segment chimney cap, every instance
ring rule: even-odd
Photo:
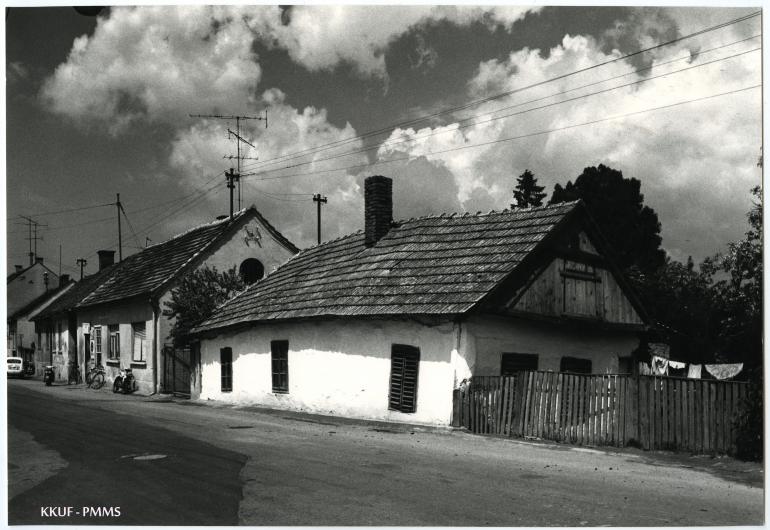
[[[44,261],[44,258],[39,256],[36,256],[35,258],[35,262],[37,263],[41,263],[41,265]]]

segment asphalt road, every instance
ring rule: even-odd
[[[99,392],[64,386],[45,387],[37,381],[9,381],[10,524],[80,524],[271,525],[600,526],[732,525],[763,524],[763,478],[761,466],[727,459],[624,450],[611,452],[431,430],[349,421],[333,418]],[[45,506],[120,507],[120,516],[84,517],[83,513],[61,518],[40,514]]]

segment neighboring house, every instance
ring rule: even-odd
[[[203,266],[215,267],[221,271],[235,267],[247,283],[252,283],[275,269],[299,250],[267,222],[254,207],[239,211],[232,219],[228,218],[198,227],[162,243],[151,246],[117,263],[112,263],[115,251],[100,251],[100,272],[81,281],[71,294],[41,313],[36,320],[40,326],[63,326],[70,344],[70,361],[87,368],[96,363],[105,365],[108,384],[121,368],[132,367],[141,392],[149,393],[163,390],[162,371],[167,365],[164,355],[172,355],[170,332],[174,321],[161,315],[177,280],[186,273]],[[191,388],[187,379],[187,392]]]
[[[258,404],[330,414],[395,421],[447,425],[451,420],[453,390],[472,375],[499,375],[527,369],[616,374],[620,362],[636,349],[646,316],[620,273],[606,257],[606,247],[581,201],[531,209],[471,215],[442,215],[392,222],[391,180],[377,175],[365,180],[365,230],[300,252],[269,277],[257,283],[218,308],[214,315],[193,330],[200,340],[202,399]]]
[[[7,276],[7,301],[6,310],[8,315],[12,314],[49,291],[59,287],[59,276],[45,265],[42,257],[38,257],[33,264],[25,268],[20,265],[15,265],[15,272]]]
[[[25,367],[32,366],[36,374],[41,375],[45,364],[52,361],[51,357],[42,357],[42,339],[47,338],[36,332],[36,326],[32,319],[39,313],[64,294],[74,285],[74,281],[70,280],[68,276],[63,274],[59,279],[60,287],[49,290],[43,294],[7,316],[9,343],[9,355],[21,357],[25,360]]]

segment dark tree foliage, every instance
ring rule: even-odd
[[[526,169],[517,179],[517,184],[513,191],[515,203],[511,205],[511,209],[533,207],[541,206],[547,194],[543,191],[545,187],[537,185],[537,179],[530,170]]]
[[[661,226],[656,213],[653,209],[643,204],[644,196],[640,192],[641,181],[633,178],[624,178],[621,172],[600,164],[598,167],[586,167],[573,183],[569,180],[565,187],[556,184],[549,204],[553,204],[582,199],[585,203],[603,235],[608,241],[617,265],[624,269],[635,266],[644,274],[651,274],[665,263],[665,252],[660,248],[661,242],[660,232]]]
[[[762,303],[763,299],[762,284],[763,271],[762,252],[762,230],[763,226],[761,189],[757,187],[751,191],[757,199],[748,214],[749,229],[742,240],[729,244],[727,252],[711,257],[704,262],[702,269],[716,279],[713,289],[715,298],[718,302],[717,326],[720,332],[718,337],[722,358],[726,361],[747,363],[750,367],[762,365]]]
[[[189,273],[182,277],[177,286],[171,292],[171,300],[165,303],[164,316],[175,318],[171,333],[175,345],[180,346],[186,343],[189,330],[210,316],[217,307],[245,288],[245,284],[237,273],[235,267],[226,271],[220,272],[215,268],[204,267]]]

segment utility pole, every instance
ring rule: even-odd
[[[327,203],[327,197],[323,196],[323,198],[320,193],[313,196],[313,201],[317,203],[317,237],[319,246],[321,242],[321,203]]]
[[[268,122],[267,109],[265,109],[265,116],[223,115],[214,114],[208,115],[190,114],[189,117],[222,119],[227,120],[236,120],[236,131],[232,131],[231,129],[227,129],[229,139],[233,136],[235,137],[237,146],[237,153],[235,157],[237,161],[237,176],[235,179],[238,183],[238,209],[241,210],[241,192],[240,179],[241,167],[240,163],[242,159],[252,159],[252,157],[242,157],[240,146],[241,142],[245,143],[255,149],[253,144],[241,136],[240,129],[240,120],[256,120],[265,122],[265,128],[268,128]],[[228,187],[230,187],[231,181],[228,177]],[[232,156],[225,156],[224,158],[232,159]],[[231,167],[231,174],[233,170]]]
[[[120,195],[118,192],[116,203],[117,210],[118,226],[119,248],[119,262],[123,261],[122,260],[122,244],[121,221],[121,210],[122,208],[120,200]]]
[[[84,268],[87,264],[87,260],[84,258],[79,258],[76,260],[76,264],[80,267],[80,278],[82,281],[83,277],[83,272]]]
[[[226,173],[227,185],[229,189],[230,211],[230,220],[233,221],[233,199],[234,179],[239,181],[240,175],[233,172],[233,168],[230,168],[229,173]]]
[[[59,244],[59,277],[61,277],[62,259],[62,246],[63,245]]]

